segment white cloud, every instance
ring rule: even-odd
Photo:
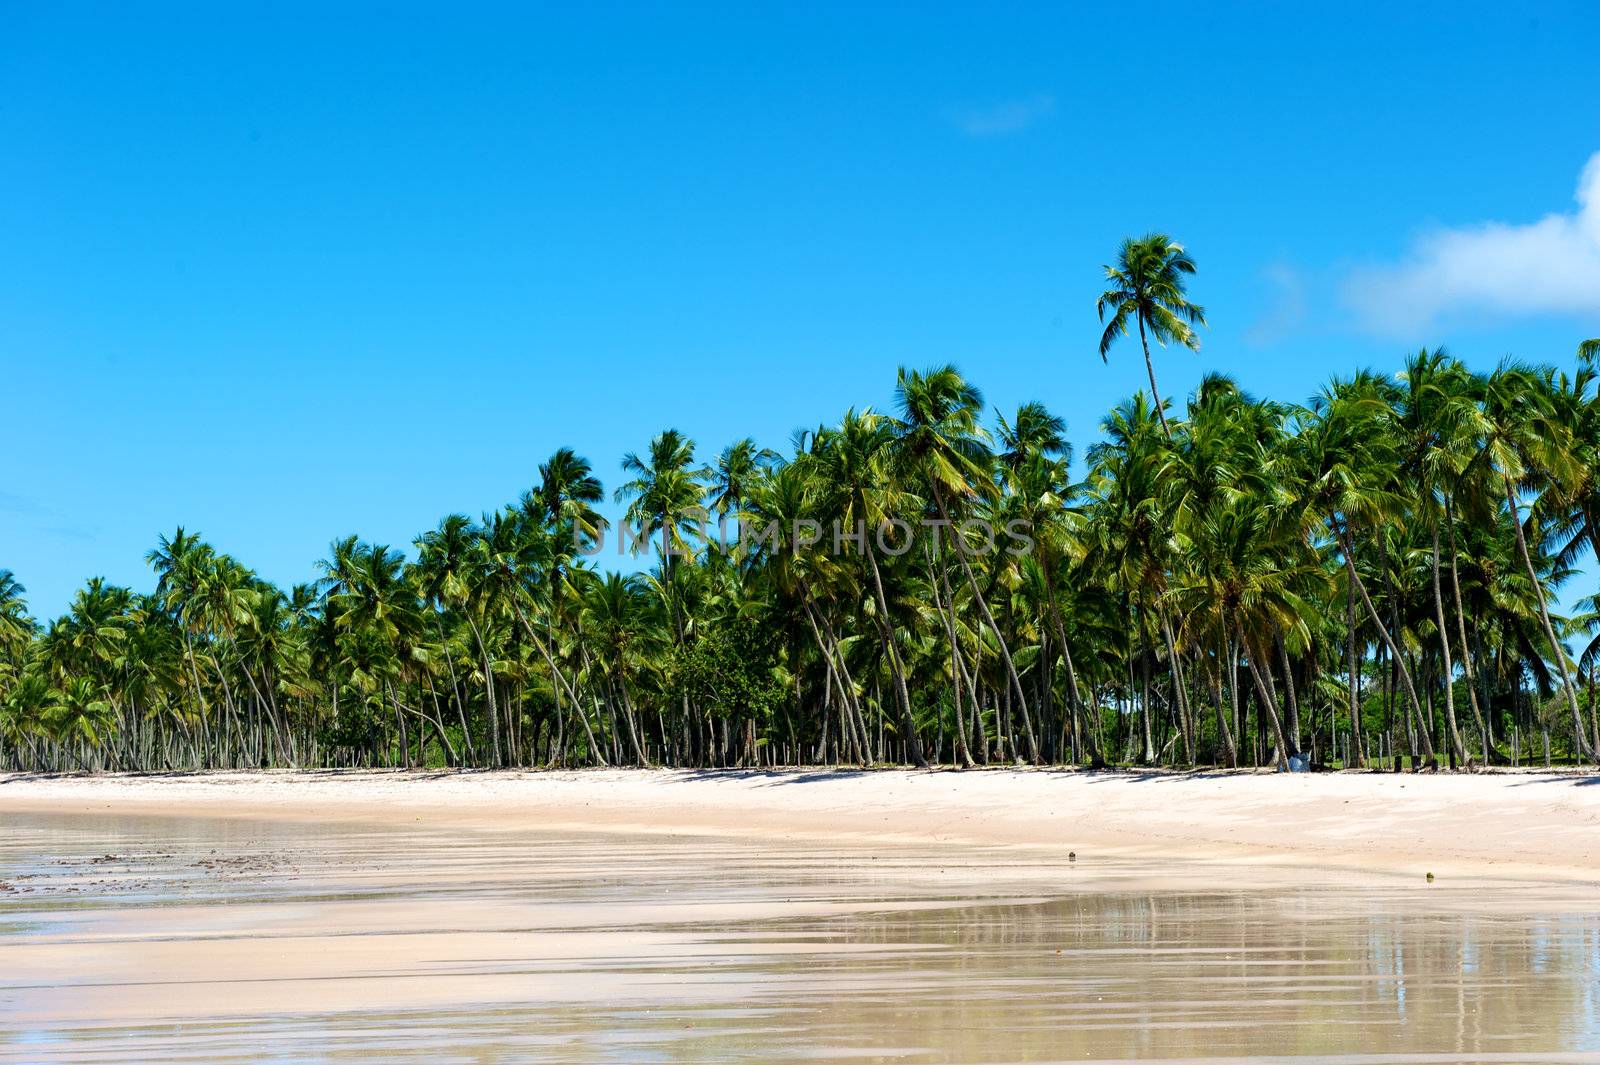
[[[1345,298],[1371,328],[1385,333],[1412,334],[1455,312],[1509,316],[1545,313],[1600,314],[1600,152],[1587,162],[1578,183],[1576,212],[1549,215],[1528,224],[1488,223],[1470,227],[1437,229],[1418,237],[1406,258],[1396,265],[1356,270],[1346,279]]]
[[[970,137],[996,137],[1021,132],[1033,126],[1054,111],[1054,100],[1052,96],[1040,94],[1024,99],[1007,101],[986,105],[964,105],[950,109],[947,116],[957,129]]]

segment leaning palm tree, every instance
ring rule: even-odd
[[[1160,344],[1177,343],[1198,352],[1199,340],[1192,326],[1206,324],[1203,308],[1187,300],[1185,275],[1196,273],[1196,266],[1182,245],[1163,234],[1153,233],[1139,239],[1125,239],[1119,251],[1116,265],[1104,267],[1106,280],[1112,285],[1097,300],[1097,314],[1105,326],[1098,349],[1104,362],[1117,337],[1127,335],[1130,318],[1137,324],[1153,398],[1165,434],[1171,436],[1157,384],[1149,344],[1151,338]]]

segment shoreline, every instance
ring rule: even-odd
[[[1600,882],[1600,774],[1552,770],[1447,775],[1359,773],[1289,775],[1242,771],[1195,772],[1087,771],[993,768],[969,771],[876,769],[726,770],[611,769],[512,771],[406,770],[221,771],[200,773],[68,775],[0,774],[0,812],[390,823],[423,821],[477,831],[566,831],[711,836],[773,842],[828,841],[922,846],[1047,848],[1130,861],[1209,863],[1306,871],[1337,869],[1386,879],[1440,876],[1547,882]]]

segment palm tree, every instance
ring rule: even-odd
[[[12,682],[0,700],[0,737],[12,748],[14,764],[20,767],[23,763],[20,756],[24,747],[41,763],[50,752],[38,750],[39,741],[49,737],[49,725],[61,697],[60,691],[43,672],[33,670],[23,673]]]
[[[1567,654],[1556,635],[1547,606],[1545,588],[1533,562],[1521,513],[1519,488],[1560,494],[1564,485],[1577,478],[1567,428],[1553,415],[1549,390],[1539,378],[1524,367],[1506,363],[1487,379],[1483,408],[1490,427],[1483,449],[1483,457],[1498,474],[1519,554],[1531,586],[1547,646],[1558,673],[1572,719],[1574,748],[1589,759],[1600,758],[1585,732],[1567,662]]]
[[[1520,757],[1530,727],[1576,758],[1600,746],[1600,607],[1586,594],[1571,620],[1550,605],[1600,539],[1600,402],[1595,370],[1513,366],[1479,376],[1438,350],[1415,353],[1395,377],[1364,372],[1334,382],[1304,407],[1253,398],[1224,376],[1209,375],[1170,422],[1151,391],[1137,392],[1105,419],[1082,485],[1072,481],[1064,424],[1040,403],[982,421],[981,393],[950,366],[899,374],[894,417],[863,409],[796,438],[783,459],[741,439],[701,471],[691,441],[669,430],[628,461],[621,491],[640,551],[660,551],[659,565],[637,575],[599,574],[579,558],[602,534],[600,478],[570,449],[555,450],[523,497],[471,519],[453,514],[416,539],[416,560],[353,535],[333,543],[316,582],[280,589],[181,527],[147,556],[158,580],[151,596],[93,578],[47,626],[31,619],[17,578],[0,570],[0,763],[20,769],[324,765],[737,765],[905,760],[966,766],[1019,755],[1041,761],[1281,764],[1302,749],[1356,766],[1388,745],[1431,765],[1435,735],[1456,764]],[[1028,530],[1025,553],[985,548],[976,524]],[[740,521],[739,545],[729,550],[700,533],[713,514]],[[1456,711],[1463,683],[1482,748],[1471,752]],[[940,549],[905,528],[949,526]],[[1570,727],[1548,736],[1552,707]]]
[[[1022,719],[1029,760],[1040,761],[1039,747],[1028,709],[1028,700],[1006,639],[979,585],[957,525],[953,524],[947,497],[966,502],[994,494],[995,487],[988,474],[992,460],[985,443],[986,433],[977,422],[983,396],[950,365],[921,372],[899,369],[895,399],[902,415],[893,423],[902,475],[925,482],[944,530],[948,530],[955,555],[983,620],[994,636]]]
[[[215,552],[196,534],[187,534],[180,525],[172,537],[160,536],[157,547],[145,556],[158,577],[154,598],[176,621],[182,635],[189,674],[202,722],[209,718],[210,712],[199,670],[195,647],[198,622],[196,611],[203,575]]]
[[[435,625],[442,638],[445,634],[442,612],[450,611],[464,623],[470,633],[484,692],[494,764],[503,764],[502,742],[493,671],[493,662],[486,633],[490,622],[485,600],[477,591],[485,569],[478,531],[466,515],[452,514],[443,518],[436,529],[422,535],[415,543],[419,553],[415,568],[415,581],[420,588],[423,602],[433,609]],[[472,742],[464,704],[458,700],[458,714],[471,756]]]
[[[731,515],[736,518],[744,506],[755,483],[782,458],[772,449],[758,448],[752,439],[747,437],[730,445],[722,451],[714,468],[709,472],[710,480],[706,497],[711,510],[723,522]]]
[[[688,637],[688,619],[683,608],[679,561],[692,553],[692,542],[701,536],[704,524],[699,504],[704,492],[702,478],[704,471],[695,466],[695,442],[674,429],[665,430],[653,438],[645,457],[629,452],[622,461],[623,472],[634,475],[615,492],[617,502],[630,501],[625,517],[635,531],[634,552],[655,535],[659,535],[662,575],[661,587],[669,607],[675,649],[681,653]],[[687,692],[681,693],[681,734],[686,747],[692,746],[690,731],[691,706]]]
[[[647,592],[647,585],[639,577],[608,573],[604,577],[588,582],[583,596],[582,615],[585,629],[595,641],[595,652],[609,703],[624,724],[635,764],[645,766],[650,764],[641,739],[642,732],[634,697],[637,676],[659,652],[664,642],[655,603]]]
[[[1487,427],[1467,387],[1469,375],[1440,349],[1422,350],[1409,359],[1401,378],[1404,388],[1397,400],[1395,426],[1400,445],[1400,472],[1403,480],[1413,486],[1415,503],[1430,533],[1430,573],[1435,626],[1442,662],[1445,718],[1451,750],[1458,764],[1469,765],[1471,761],[1462,739],[1455,715],[1454,658],[1442,591],[1440,529],[1451,509],[1450,498],[1457,480],[1471,460],[1475,440]],[[1476,712],[1476,698],[1470,682],[1471,666],[1467,666],[1469,696]]]
[[[76,752],[78,747],[93,750],[109,736],[114,720],[113,710],[102,688],[88,676],[77,676],[68,680],[60,692],[59,699],[47,714],[46,722],[54,740],[67,745],[66,749],[84,769],[91,768],[84,757]]]
[[[668,429],[654,437],[645,456],[629,453],[623,458],[622,469],[633,477],[616,490],[615,497],[618,502],[630,502],[624,518],[636,529],[635,550],[656,535],[660,535],[660,550],[663,563],[670,571],[675,559],[689,555],[702,527],[698,506],[703,490],[701,479],[702,471],[695,466],[695,443],[674,429]]]
[[[1150,607],[1164,594],[1171,541],[1171,517],[1166,512],[1158,476],[1165,463],[1169,439],[1158,433],[1149,402],[1140,392],[1113,411],[1100,425],[1104,439],[1089,448],[1089,494],[1095,505],[1090,530],[1105,581],[1123,601],[1130,616],[1124,631],[1126,661],[1148,665],[1147,640]],[[1150,687],[1145,673],[1139,720],[1143,742],[1141,762],[1150,763],[1155,759],[1150,708]]]
[[[25,647],[35,636],[35,625],[27,613],[26,590],[15,578],[11,570],[0,569],[0,659],[15,659],[20,648]]]
[[[590,462],[569,448],[560,448],[539,468],[540,480],[535,488],[523,496],[522,507],[528,517],[569,533],[568,537],[576,548],[586,549],[594,545],[603,534],[607,523],[594,506],[603,500],[603,485],[593,474]]]
[[[921,768],[928,765],[917,730],[898,634],[875,544],[876,532],[906,509],[906,499],[893,474],[895,427],[888,419],[870,410],[847,412],[837,427],[818,432],[804,469],[812,476],[816,514],[833,518],[835,529],[861,530],[860,551],[877,609],[873,617],[889,668],[908,758]]]
[[[1353,765],[1360,765],[1364,757],[1358,698],[1357,617],[1362,606],[1403,680],[1412,712],[1420,719],[1423,715],[1412,675],[1390,624],[1379,614],[1358,565],[1357,530],[1366,538],[1376,537],[1402,517],[1406,501],[1397,490],[1394,475],[1399,459],[1394,452],[1395,436],[1392,430],[1394,389],[1382,379],[1364,371],[1345,381],[1336,381],[1318,396],[1310,413],[1311,430],[1297,440],[1302,527],[1306,534],[1325,526],[1341,558],[1346,578],[1349,653],[1348,683]],[[1428,730],[1419,732],[1429,762],[1433,756]]]
[[[1004,470],[1015,472],[1036,455],[1059,461],[1063,467],[1070,466],[1072,459],[1072,448],[1066,437],[1066,424],[1064,419],[1051,413],[1042,402],[1028,402],[1019,406],[1012,420],[1008,422],[1003,414],[997,414],[997,434],[1004,448],[995,456]]]
[[[1127,335],[1130,318],[1137,324],[1155,408],[1165,434],[1171,436],[1156,378],[1149,347],[1151,338],[1163,346],[1173,342],[1198,352],[1200,342],[1192,326],[1206,324],[1203,308],[1186,299],[1186,276],[1196,273],[1195,264],[1182,245],[1163,234],[1153,233],[1139,239],[1127,238],[1119,249],[1116,265],[1103,267],[1110,287],[1097,299],[1097,315],[1105,326],[1098,349],[1104,362],[1117,337]]]

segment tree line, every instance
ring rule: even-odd
[[[1416,352],[1397,374],[1338,377],[1303,405],[1253,398],[1225,376],[1209,375],[1179,411],[1159,398],[1149,343],[1194,345],[1205,314],[1183,291],[1194,264],[1180,246],[1159,235],[1125,242],[1101,300],[1102,352],[1137,331],[1151,384],[1108,414],[1076,480],[1063,421],[1037,402],[989,419],[980,392],[953,367],[899,371],[893,411],[853,409],[774,453],[745,438],[704,463],[693,440],[667,429],[621,463],[628,543],[655,556],[647,573],[606,572],[595,556],[608,541],[603,486],[588,462],[568,449],[555,451],[522,498],[476,519],[450,514],[403,551],[351,537],[333,543],[314,580],[283,590],[182,527],[148,553],[156,584],[148,595],[92,578],[63,615],[44,625],[29,616],[22,585],[0,570],[0,762],[20,771],[131,770],[281,766],[758,766],[814,764],[999,764],[1462,767],[1513,762],[1594,761],[1600,738],[1596,699],[1600,604],[1592,595],[1565,616],[1559,594],[1600,534],[1600,404],[1590,340],[1570,370],[1512,363],[1478,374],[1440,350]]]

